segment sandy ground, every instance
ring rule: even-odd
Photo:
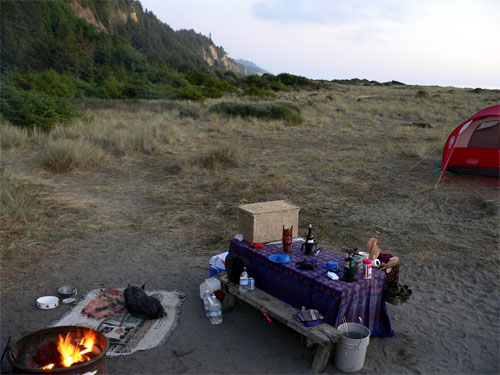
[[[58,286],[70,284],[75,285],[81,295],[90,290],[101,287],[123,287],[129,284],[146,284],[148,290],[161,289],[184,292],[187,297],[182,309],[180,325],[166,345],[118,359],[107,360],[110,374],[200,374],[233,373],[247,374],[264,373],[280,374],[309,373],[314,353],[301,345],[299,334],[276,322],[270,323],[255,309],[241,302],[232,312],[224,313],[222,325],[211,325],[205,317],[199,297],[199,285],[209,274],[209,257],[192,257],[182,236],[174,233],[162,235],[152,234],[141,227],[121,226],[100,231],[90,238],[68,238],[58,242],[41,260],[38,266],[29,268],[24,272],[13,272],[3,266],[2,273],[9,281],[2,286],[1,301],[1,349],[5,347],[9,335],[15,341],[35,330],[46,327],[71,308],[63,305],[47,311],[37,309],[34,302],[38,296],[55,294]],[[474,258],[462,258],[452,253],[435,256],[431,250],[413,255],[401,254],[400,282],[410,285],[414,294],[408,303],[398,306],[388,305],[392,323],[396,336],[392,338],[371,338],[364,367],[359,373],[410,374],[499,374],[499,272],[495,262],[474,263]],[[95,209],[103,211],[116,209],[115,215],[122,216],[134,206],[140,207],[140,196],[135,202],[118,194],[109,194],[106,198],[109,204]],[[324,373],[340,373],[331,359]],[[11,367],[6,359],[1,365],[2,373],[11,373]]]
[[[189,260],[179,255],[174,238],[151,238],[146,243],[133,233],[118,231],[114,233],[103,233],[102,237],[112,235],[117,241],[103,250],[99,236],[91,241],[67,244],[61,260],[49,270],[34,288],[17,290],[15,294],[2,295],[2,349],[8,336],[18,339],[31,331],[45,327],[70,308],[65,305],[49,311],[38,310],[34,303],[35,297],[54,293],[57,286],[69,283],[76,285],[80,292],[107,286],[121,287],[131,282],[146,283],[148,288],[184,291],[188,297],[183,307],[181,323],[167,345],[107,362],[109,371],[114,374],[187,373],[308,373],[313,354],[301,345],[299,337],[295,332],[276,322],[269,324],[256,309],[242,303],[233,311],[224,315],[222,324],[213,326],[205,319],[198,295],[198,286],[208,274],[208,259]],[[364,368],[360,373],[405,373],[494,374],[499,372],[499,330],[498,269],[486,268],[477,272],[473,269],[465,269],[453,263],[426,264],[425,259],[415,259],[402,266],[400,280],[411,285],[414,295],[410,302],[399,306],[388,305],[392,323],[397,335],[392,338],[372,338],[369,345]],[[326,373],[339,373],[332,359],[327,366]],[[2,373],[8,373],[12,370],[5,360],[2,366]]]

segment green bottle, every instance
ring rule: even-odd
[[[312,224],[309,224],[308,235],[307,233],[306,239],[306,243],[310,243],[314,242],[314,237],[312,233]]]

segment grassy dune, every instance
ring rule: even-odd
[[[321,243],[334,249],[350,244],[361,247],[372,236],[379,237],[381,248],[401,255],[418,254],[425,256],[437,253],[446,256],[451,251],[468,255],[480,250],[485,256],[496,254],[498,247],[498,180],[481,177],[449,176],[434,190],[443,145],[452,129],[478,111],[500,101],[500,92],[440,87],[368,87],[331,84],[329,88],[314,92],[287,93],[276,99],[239,98],[234,96],[199,103],[160,101],[89,101],[77,103],[84,116],[68,126],[55,128],[50,133],[28,132],[5,123],[0,127],[2,154],[2,184],[0,228],[3,281],[7,282],[10,272],[30,272],[60,240],[90,238],[94,232],[127,227],[144,237],[151,233],[174,233],[192,255],[208,256],[226,248],[229,240],[237,231],[237,205],[250,202],[285,199],[300,206],[300,235],[311,222]],[[253,104],[287,103],[300,110],[301,121],[229,115],[210,110],[222,102]]]

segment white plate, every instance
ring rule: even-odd
[[[37,307],[41,309],[52,309],[58,306],[59,302],[59,298],[55,296],[44,296],[37,299]]]

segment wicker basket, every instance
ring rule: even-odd
[[[293,227],[292,237],[298,237],[298,214],[300,208],[283,200],[273,201],[242,205],[238,207],[239,211],[239,230],[243,235],[245,240],[252,242],[263,242],[278,241],[282,239],[283,227],[288,228]]]
[[[385,271],[386,275],[385,286],[386,286],[393,283],[397,284],[399,280],[399,269],[400,263],[398,260],[398,262],[389,266],[382,267],[379,269]]]

